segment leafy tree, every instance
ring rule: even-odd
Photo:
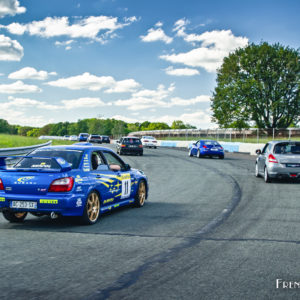
[[[40,128],[34,128],[30,130],[28,130],[26,135],[29,137],[39,137],[40,135]]]
[[[2,119],[0,119],[0,133],[9,133],[10,129],[10,125],[9,124],[6,120]]]
[[[258,45],[252,44],[243,49],[239,49],[224,59],[223,64],[217,73],[217,85],[213,95],[211,104],[213,112],[213,121],[217,122],[221,127],[230,127],[232,123],[238,126],[243,126],[255,123],[258,128],[284,128],[289,127],[292,123],[296,124],[299,122],[300,106],[299,86],[300,76],[299,50],[292,49],[278,44],[270,45],[265,42]]]

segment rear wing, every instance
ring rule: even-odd
[[[62,172],[66,172],[71,170],[72,169],[72,165],[60,157],[53,157],[33,156],[0,156],[0,170],[24,170],[28,171],[33,170],[54,171],[57,171],[57,169],[50,168],[46,168],[42,165],[34,167],[26,168],[11,168],[7,169],[7,159],[10,160],[14,161],[13,165],[14,165],[22,159],[24,158],[29,159],[45,159],[54,161],[59,167],[59,171]]]

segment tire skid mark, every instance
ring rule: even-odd
[[[183,250],[194,246],[198,244],[203,240],[206,240],[205,236],[222,224],[231,214],[240,202],[242,197],[242,191],[237,181],[231,176],[213,167],[202,165],[202,167],[211,171],[224,178],[228,183],[232,185],[233,193],[229,205],[217,216],[198,231],[189,237],[184,238],[182,242],[175,246],[169,249],[155,255],[147,259],[144,263],[134,270],[121,275],[117,281],[116,281],[110,286],[102,290],[99,290],[89,297],[84,299],[92,300],[97,299],[97,300],[108,299],[114,293],[130,287],[135,284],[144,273],[155,265],[166,263],[176,258],[177,255]],[[201,160],[187,160],[183,157],[172,154],[167,155],[182,160],[186,163],[197,164]]]

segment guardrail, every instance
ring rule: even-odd
[[[6,148],[0,148],[0,156],[6,156],[23,155],[28,153],[32,150],[42,147],[51,145],[52,143],[52,141],[50,141],[48,142],[43,144],[28,146],[24,147]]]

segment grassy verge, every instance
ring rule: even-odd
[[[27,137],[15,135],[1,134],[0,135],[0,148],[5,148],[22,147],[34,145],[43,144],[47,142],[49,141],[47,140],[41,140],[37,138],[31,137]],[[56,140],[52,140],[52,145],[69,145],[75,143],[72,141]]]

